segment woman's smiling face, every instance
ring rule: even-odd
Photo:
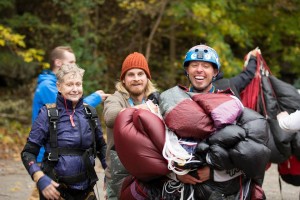
[[[72,72],[65,75],[64,74],[63,81],[57,84],[58,90],[64,98],[65,98],[72,101],[75,105],[79,100],[82,97],[83,93],[82,77],[79,73],[73,72]]]

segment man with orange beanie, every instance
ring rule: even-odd
[[[115,84],[116,89],[115,93],[108,97],[104,104],[103,114],[107,132],[107,146],[106,159],[107,167],[105,172],[107,191],[107,199],[119,199],[120,192],[124,179],[129,175],[128,173],[120,161],[114,147],[114,140],[113,131],[115,120],[118,114],[123,110],[130,107],[148,109],[146,102],[150,97],[158,94],[157,90],[151,80],[151,76],[147,61],[143,54],[135,52],[128,55],[123,62],[121,71],[120,80]],[[150,104],[155,108],[155,106],[151,100]]]

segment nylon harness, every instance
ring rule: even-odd
[[[92,132],[92,147],[88,149],[72,148],[64,148],[58,146],[57,137],[57,123],[59,119],[58,111],[55,103],[53,104],[46,104],[47,110],[48,110],[49,128],[50,136],[49,140],[50,144],[50,152],[47,156],[48,160],[46,160],[45,165],[45,173],[49,176],[55,180],[60,183],[68,184],[72,184],[84,181],[88,179],[90,183],[96,183],[98,180],[98,178],[93,165],[90,160],[90,156],[96,157],[96,151],[95,132],[98,122],[98,117],[96,109],[84,103],[85,114],[88,119]],[[55,173],[54,167],[58,160],[60,155],[76,155],[81,157],[85,166],[86,172],[83,172],[76,175],[70,176],[57,176],[56,171]]]

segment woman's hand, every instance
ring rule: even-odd
[[[45,198],[51,200],[59,200],[60,198],[60,192],[56,189],[59,185],[58,183],[54,181],[46,175],[44,175],[38,180],[37,185],[37,186],[42,193]]]

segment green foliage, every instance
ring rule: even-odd
[[[2,148],[5,148],[7,144],[10,150],[14,144],[19,147],[23,147],[29,133],[31,125],[31,108],[28,104],[27,98],[17,100],[13,98],[8,93],[6,96],[2,95],[0,106],[0,144]]]
[[[81,66],[85,69],[84,84],[84,93],[88,95],[89,94],[95,91],[100,89],[106,91],[109,89],[107,88],[103,88],[103,85],[105,85],[104,81],[106,80],[104,76],[105,72],[106,70],[107,72],[106,63],[103,57],[100,56],[94,60],[94,63],[88,63],[87,61],[86,65],[83,61],[83,66]]]
[[[0,112],[2,114],[13,114],[13,116],[21,122],[31,123],[31,107],[29,107],[27,106],[30,101],[29,96],[28,96],[25,98],[20,99],[12,98],[16,95],[14,94],[9,94],[5,95],[7,96],[1,95]],[[28,117],[29,119],[29,120],[27,119]]]
[[[10,89],[14,88],[14,90],[20,87],[24,84],[26,85],[31,81],[31,77],[35,77],[35,71],[39,68],[39,64],[35,62],[31,63],[24,62],[24,60],[20,57],[10,51],[6,49],[4,51],[1,47],[0,50],[1,50],[0,57],[0,75],[2,82],[2,84]],[[25,92],[21,94],[27,93],[29,91],[23,91]]]
[[[130,53],[137,51],[145,54],[147,47],[151,46],[149,64],[153,80],[162,91],[178,83],[187,85],[188,81],[183,72],[182,64],[186,52],[194,45],[204,43],[216,49],[219,55],[223,71],[226,77],[231,77],[239,73],[243,68],[243,58],[253,48],[260,47],[262,54],[274,75],[289,83],[295,83],[296,87],[300,88],[299,79],[300,71],[298,59],[300,52],[300,5],[297,0],[232,0],[228,1],[220,0],[160,0],[86,0],[82,1],[60,0],[0,0],[0,80],[1,94],[0,114],[13,114],[2,118],[0,127],[5,127],[0,134],[0,141],[4,134],[28,133],[27,126],[31,124],[22,120],[30,120],[31,96],[33,92],[37,75],[43,68],[47,67],[45,54],[58,45],[69,45],[74,49],[78,64],[86,70],[84,78],[84,90],[86,95],[98,89],[113,94],[115,82],[119,77],[123,60]],[[152,39],[149,38],[160,15],[162,17]],[[168,2],[164,11],[160,10],[164,2]],[[100,105],[99,113],[103,112]],[[24,101],[23,96],[29,97]]]
[[[183,75],[182,64],[186,51],[193,46],[202,43],[209,45],[216,49],[219,54],[223,71],[226,77],[230,77],[239,73],[243,68],[243,58],[251,50],[259,46],[267,63],[275,75],[288,82],[292,82],[299,77],[300,73],[298,62],[300,35],[300,11],[300,4],[294,0],[251,0],[247,1],[237,0],[226,1],[220,0],[187,0],[183,1],[175,0],[166,0],[162,1],[154,0],[87,0],[83,1],[57,0],[0,0],[0,23],[9,32],[11,40],[5,40],[5,47],[0,49],[0,59],[6,62],[0,63],[3,68],[0,72],[0,77],[11,76],[10,85],[18,86],[18,77],[23,77],[23,80],[33,80],[42,67],[40,63],[45,56],[44,52],[48,52],[54,47],[60,45],[70,45],[74,49],[79,65],[86,69],[84,87],[86,95],[98,89],[102,89],[111,94],[114,90],[114,83],[119,77],[122,63],[127,54],[137,51],[145,54],[147,47],[151,46],[149,64],[153,78],[161,91],[178,83],[186,84],[186,79]],[[159,16],[163,16],[152,39],[150,37]],[[167,1],[167,7],[162,12],[161,7]],[[3,47],[3,34],[0,34],[0,43]],[[16,54],[15,47],[22,50],[21,54]],[[30,65],[23,60],[30,61]]]
[[[0,0],[0,12],[1,10],[5,10],[5,9],[9,10],[14,8],[14,4],[15,2],[14,1]]]
[[[23,50],[26,48],[25,40],[24,42],[25,36],[23,35],[17,34],[12,31],[11,29],[4,26],[0,24],[0,46],[5,47],[5,46],[11,49],[13,52],[22,57],[25,62],[32,62],[35,60],[39,61],[37,62],[41,62],[43,61],[44,51],[40,49],[36,49],[32,48]]]
[[[47,66],[47,64],[43,63],[44,55],[44,51],[40,49],[32,48],[26,48],[25,37],[26,36],[13,32],[12,29],[0,24],[0,61],[1,59],[0,66],[0,77],[2,77],[2,84],[3,84],[9,87],[15,87],[16,83],[22,84],[27,83],[28,79],[30,79],[32,75],[36,75],[32,72],[37,68],[38,65],[42,65]],[[30,62],[34,67],[28,67]]]

